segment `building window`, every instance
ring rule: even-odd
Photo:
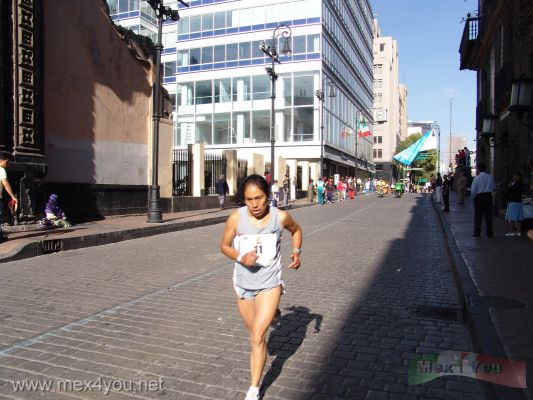
[[[231,44],[227,44],[226,47],[226,60],[229,61],[237,60],[238,58],[238,45],[237,43],[233,43]]]
[[[385,50],[385,44],[380,44],[380,52],[384,52]]]
[[[234,112],[232,120],[232,132],[236,137],[236,143],[241,144],[250,142],[250,112]]]
[[[374,67],[374,75],[378,74],[382,74],[383,64],[375,64]]]
[[[215,97],[215,103],[223,103],[231,101],[231,78],[224,79],[217,79],[214,81]]]
[[[167,77],[174,76],[176,72],[176,62],[174,61],[172,62],[168,62],[164,63],[164,76]]]
[[[292,50],[294,54],[299,54],[306,53],[306,36],[297,36],[293,37],[293,46]]]
[[[202,114],[200,115],[196,115],[196,143],[212,144],[212,114]]]
[[[374,82],[374,87],[375,89],[380,88],[382,88],[383,80],[381,79],[375,79]]]
[[[201,56],[201,49],[199,48],[194,48],[190,49],[190,65],[193,65],[200,64]]]
[[[314,136],[314,111],[313,107],[296,107],[293,109],[294,113],[294,124],[293,141],[297,142],[300,141],[308,141],[313,140]]]
[[[224,62],[225,60],[225,45],[220,45],[218,46],[214,46],[214,62]]]
[[[382,136],[374,136],[374,144],[381,144],[382,142]]]
[[[196,105],[203,104],[208,104],[212,103],[212,80],[208,80],[204,81],[196,81],[195,103]]]
[[[243,43],[239,43],[239,58],[240,60],[245,59],[250,59],[251,57],[251,47],[250,42],[241,42]]]
[[[310,75],[311,76],[294,76],[294,106],[303,105],[312,105],[314,102],[314,77]]]
[[[252,137],[254,143],[265,143],[270,141],[270,111],[267,110],[263,111],[252,111],[252,125],[253,139]]]
[[[378,158],[378,159],[382,158],[382,149],[373,149],[373,157],[374,159]]]
[[[209,46],[210,47],[206,47],[202,48],[202,64],[212,63],[213,61],[213,47]]]
[[[214,144],[232,144],[236,143],[236,137],[233,133],[231,126],[231,113],[214,113]]]
[[[225,17],[226,13],[223,11],[221,12],[216,12],[214,15],[214,28],[217,29],[225,28]],[[180,22],[181,23],[180,21],[178,24],[178,26]]]
[[[257,100],[268,99],[271,97],[270,90],[270,80],[267,76],[263,75],[253,76],[253,100]]]
[[[251,100],[251,90],[250,77],[238,77],[233,79],[233,101],[236,102],[248,101]]]

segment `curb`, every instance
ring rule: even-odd
[[[74,237],[58,239],[37,240],[20,246],[12,250],[4,256],[0,256],[0,263],[20,260],[48,254],[115,243],[133,239],[137,239],[147,237],[168,233],[224,223],[227,219],[228,215],[215,217],[183,222],[167,223],[123,230],[114,231],[102,233],[97,233]],[[316,205],[316,203],[296,204],[291,206],[291,210]],[[279,207],[281,210],[285,207]]]
[[[437,203],[430,198],[433,208],[437,215],[445,237],[446,248],[450,261],[452,271],[460,299],[465,323],[471,334],[474,352],[500,358],[509,359],[502,342],[491,319],[488,306],[484,305],[478,291],[473,281],[464,258],[449,227],[444,219]],[[489,383],[482,381],[488,399],[493,400],[503,399],[526,400],[526,395],[522,390]]]

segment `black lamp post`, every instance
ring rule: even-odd
[[[173,21],[179,21],[179,16],[178,11],[170,9],[170,7],[162,5],[164,0],[147,0],[148,4],[154,9],[158,22],[158,30],[157,43],[155,44],[156,56],[155,64],[156,74],[156,79],[153,90],[153,104],[152,127],[153,138],[152,141],[152,169],[151,184],[149,190],[149,198],[147,218],[147,223],[158,223],[162,222],[162,212],[160,200],[160,188],[158,184],[158,158],[159,136],[159,123],[161,116],[161,75],[160,71],[161,61],[161,53],[163,48],[162,39],[162,28],[163,22],[169,19]],[[178,0],[182,5],[189,6],[184,1]]]
[[[314,93],[320,102],[320,158],[319,169],[320,167],[319,176],[320,179],[323,175],[323,162],[324,154],[323,156],[324,144],[324,104],[326,97],[325,92],[329,87],[328,97],[333,98],[336,96],[335,91],[335,83],[329,77],[325,76],[321,82],[321,88]]]
[[[279,58],[279,53],[277,52],[276,45],[277,38],[281,36],[285,40],[282,54],[288,56],[291,54],[290,43],[292,32],[289,26],[285,25],[280,25],[273,30],[272,42],[270,46],[264,41],[261,42],[260,47],[261,51],[272,59],[272,66],[266,68],[267,73],[271,81],[271,130],[270,134],[271,150],[271,177],[270,186],[274,184],[275,170],[275,107],[276,89],[275,84],[278,78],[278,76],[275,71],[275,63],[280,63]]]

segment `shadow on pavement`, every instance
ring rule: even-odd
[[[306,336],[308,326],[314,319],[315,323],[313,333],[319,333],[322,320],[322,315],[310,313],[309,307],[301,306],[293,306],[285,309],[292,311],[287,314],[283,314],[275,324],[267,342],[268,354],[275,357],[263,379],[261,393],[265,393],[270,386],[280,375],[286,361],[291,358],[302,344]]]

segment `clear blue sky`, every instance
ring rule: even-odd
[[[475,136],[476,88],[476,72],[467,70],[459,71],[459,47],[464,24],[459,21],[468,13],[477,9],[477,0],[370,0],[371,6],[380,26],[382,36],[391,36],[397,41],[399,58],[399,82],[407,84],[408,94],[408,120],[436,120],[441,129],[441,149],[445,151],[450,130],[450,93],[452,97],[452,134],[468,137],[467,146],[472,150]]]

